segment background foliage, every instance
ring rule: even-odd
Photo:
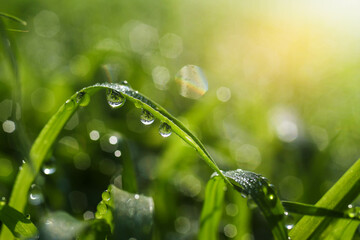
[[[21,85],[17,85],[2,51],[0,57],[0,167],[0,197],[9,197],[17,171],[23,159],[22,149],[25,145],[16,140],[18,131],[10,132],[7,120],[21,119],[30,143],[34,140],[43,126],[65,100],[82,87],[106,81],[102,65],[110,66],[115,72],[114,79],[127,80],[132,86],[159,103],[189,126],[205,144],[221,168],[227,170],[240,168],[257,172],[267,177],[277,187],[281,199],[314,204],[359,156],[359,91],[360,35],[356,30],[359,26],[359,4],[335,2],[324,4],[320,1],[297,3],[278,1],[270,3],[229,1],[98,1],[43,1],[3,1],[0,10],[20,17],[28,22],[26,28],[6,20],[6,27],[29,30],[25,33],[10,33],[16,43]],[[48,175],[42,174],[35,181],[41,188],[45,201],[28,207],[27,211],[35,222],[45,210],[64,210],[79,219],[87,218],[94,212],[103,192],[109,184],[120,186],[124,159],[129,157],[135,162],[139,193],[153,197],[155,204],[155,236],[159,239],[190,239],[197,234],[201,208],[205,193],[205,186],[213,170],[199,160],[199,156],[177,137],[163,138],[158,134],[158,120],[151,126],[143,126],[139,120],[141,111],[128,104],[118,110],[109,109],[105,97],[99,94],[92,97],[88,108],[78,110],[62,132],[53,150],[56,161],[56,173]],[[248,208],[245,200],[228,190],[225,194],[225,207],[220,225],[221,238],[248,239],[270,239],[271,234],[258,210]],[[195,64],[202,68],[209,82],[209,91],[199,100],[187,99],[179,95],[174,79],[176,72],[185,64]],[[113,154],[122,144],[109,144],[109,136],[117,136],[129,145],[130,151],[118,157]],[[13,88],[22,92],[21,113],[13,114]],[[99,134],[99,139],[92,134],[95,129]]]

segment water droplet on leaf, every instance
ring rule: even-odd
[[[163,137],[169,137],[171,135],[172,131],[171,127],[166,123],[164,122],[160,124],[159,129],[159,134]]]
[[[107,210],[107,208],[106,204],[102,201],[97,205],[97,211],[102,215],[106,214]]]
[[[47,161],[45,161],[42,167],[42,170],[44,174],[49,175],[50,175],[56,172],[56,161],[54,157],[49,158]]]
[[[350,218],[355,218],[357,215],[357,211],[355,207],[354,208],[351,204],[349,205],[348,206],[348,210],[346,212]]]
[[[117,108],[121,107],[125,104],[126,100],[126,98],[125,97],[121,95],[121,93],[115,90],[109,89],[107,89],[107,100],[109,105],[113,108]]]
[[[70,110],[74,109],[75,105],[75,103],[72,99],[68,99],[65,103],[65,108],[66,110]]]
[[[140,121],[145,125],[149,125],[153,123],[155,119],[153,115],[148,111],[144,109],[143,108]]]
[[[131,88],[131,85],[127,82],[129,81],[124,80],[126,81],[122,81],[121,84],[122,85],[124,85]]]
[[[295,222],[293,216],[291,215],[287,212],[284,213],[284,217],[285,227],[289,230],[291,230],[293,227]]]
[[[77,96],[76,100],[79,105],[83,107],[88,105],[90,101],[90,95],[83,91],[81,93],[80,91],[77,95]]]
[[[111,196],[108,190],[107,190],[102,193],[102,197],[103,201],[107,202],[108,201],[110,200]]]
[[[200,67],[193,65],[187,65],[182,68],[179,71],[176,75],[175,78],[176,83],[180,86],[180,94],[184,97],[193,99],[197,99],[204,95],[207,92],[208,88],[208,83],[206,78]]]
[[[26,219],[30,220],[31,218],[31,216],[32,215],[28,214],[24,217],[26,217]]]
[[[43,204],[44,198],[40,187],[35,184],[32,184],[29,193],[29,200],[30,204],[35,205],[40,205],[42,202]]]

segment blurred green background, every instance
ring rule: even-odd
[[[276,1],[218,1],[162,0],[102,1],[98,0],[78,1],[14,1],[1,2],[0,10],[26,20],[28,25],[24,27],[4,19],[7,28],[29,30],[24,33],[7,32],[16,44],[21,86],[17,85],[3,50],[0,54],[0,194],[8,199],[18,168],[25,157],[20,150],[25,146],[17,138],[26,139],[13,124],[21,120],[28,139],[32,142],[49,119],[70,96],[83,87],[107,80],[102,66],[112,68],[115,81],[127,80],[134,89],[138,90],[163,106],[186,125],[202,140],[222,170],[241,168],[263,174],[277,187],[281,199],[311,203],[315,203],[359,156],[360,124],[360,31],[360,3],[353,1],[304,1],[300,2]],[[64,210],[81,219],[92,217],[103,192],[111,182],[120,187],[123,183],[124,158],[130,158],[135,164],[139,193],[153,197],[155,202],[155,220],[154,239],[192,239],[196,236],[205,187],[212,171],[200,158],[175,135],[165,139],[158,134],[158,121],[147,127],[139,121],[141,111],[129,103],[117,111],[112,109],[106,103],[105,92],[93,96],[88,107],[79,109],[66,126],[53,149],[56,172],[50,175],[41,174],[35,182],[42,190],[44,198],[40,204],[30,204],[28,211],[33,216],[34,221],[46,211]],[[245,200],[228,190],[219,232],[222,239],[271,239],[271,234],[258,210],[248,208]],[[207,77],[209,91],[197,101],[179,96],[174,77],[178,70],[188,63],[200,66]],[[14,114],[14,88],[21,93],[21,110]],[[116,136],[120,140],[113,145],[109,141],[110,136]],[[131,150],[114,153],[122,148],[125,142]]]

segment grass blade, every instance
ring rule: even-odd
[[[316,207],[320,207],[337,210],[343,210],[359,195],[360,183],[360,162],[358,159],[355,163],[335,184],[315,205]],[[325,229],[328,223],[329,225],[330,219],[325,217],[305,216],[294,226],[290,233],[290,237],[294,240],[299,239],[306,239],[308,238],[317,231],[316,235],[317,234]]]
[[[0,205],[0,221],[10,230],[13,235],[14,236],[18,238],[30,238],[38,236],[37,229],[33,223],[23,214],[15,209],[7,205]]]
[[[226,185],[223,179],[217,176],[209,180],[206,187],[205,194],[205,199],[200,219],[200,226],[198,238],[200,240],[214,240],[218,239],[218,228],[222,213],[223,208],[224,194],[225,193],[224,189]]]
[[[275,239],[286,240],[288,239],[287,229],[285,228],[284,215],[284,209],[277,195],[275,190],[269,183],[267,179],[258,174],[251,172],[239,169],[237,170],[224,172],[224,175],[230,179],[236,189],[242,194],[244,194],[252,198],[262,212],[268,223]]]
[[[191,146],[197,150],[197,151],[208,165],[229,183],[228,179],[224,176],[213,160],[200,141],[178,120],[169,113],[163,108],[151,100],[126,85],[112,84],[96,84],[93,86],[87,87],[75,94],[61,106],[57,113],[55,113],[39,134],[30,151],[30,160],[25,164],[23,166],[16,179],[9,203],[9,205],[20,211],[23,211],[26,205],[28,192],[32,183],[37,175],[49,151],[56,139],[58,135],[66,123],[79,106],[85,94],[92,95],[96,92],[102,89],[107,89],[119,92],[127,99],[132,102],[137,106],[149,111],[157,118],[162,121],[167,123],[178,136]],[[0,239],[6,239],[10,236],[6,236],[3,232]]]
[[[3,17],[13,21],[21,24],[25,26],[27,25],[27,22],[17,17],[7,13],[1,12],[0,13],[0,17]]]
[[[330,209],[319,207],[317,207],[314,205],[307,204],[294,202],[283,201],[282,203],[286,211],[299,214],[313,216],[323,216],[337,218],[343,218],[355,220],[360,220],[360,216],[358,216],[357,212],[359,211],[354,208],[351,208],[347,210],[343,211],[338,211]]]
[[[359,225],[359,222],[346,219],[338,219],[336,220],[331,222],[327,228],[322,232],[320,236],[315,236],[311,238],[316,239],[337,240],[346,239],[359,239],[354,237],[354,234],[356,234],[356,231]]]

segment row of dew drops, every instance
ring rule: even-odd
[[[106,95],[107,101],[110,107],[115,108],[119,108],[125,105],[126,99],[121,93],[115,90],[111,89],[107,89],[107,93]],[[154,122],[155,118],[152,113],[145,109],[142,109],[142,113],[140,117],[140,121],[145,125],[150,125]],[[90,101],[90,96],[85,91],[81,91],[77,94],[76,101],[79,105],[79,106],[83,106],[83,107],[88,105]],[[171,127],[166,123],[162,122],[159,127],[159,134],[163,137],[168,137],[171,135],[172,131]],[[75,106],[75,102],[71,99],[66,101],[65,108],[70,110],[74,108]],[[120,83],[122,84],[121,85],[129,86],[128,81],[124,81]],[[135,105],[136,107],[140,107],[136,104]]]
[[[113,108],[119,108],[123,106],[126,102],[126,98],[119,92],[115,90],[109,89],[107,91],[107,100],[109,105]],[[30,204],[35,205],[39,205],[43,203],[44,199],[41,188],[37,184],[32,184],[29,191],[29,200]],[[110,190],[105,190],[102,195],[102,200],[97,207],[96,218],[102,218],[106,214],[107,210],[107,206],[110,200]],[[56,161],[54,157],[51,157],[43,163],[42,168],[42,172],[46,175],[50,175],[56,172]],[[144,125],[149,125],[153,123],[155,119],[153,115],[149,111],[142,109],[140,120]],[[83,91],[81,91],[77,94],[76,101],[80,106],[87,106],[90,102],[90,95]],[[166,122],[161,123],[159,128],[159,132],[162,137],[166,137],[170,136],[172,132],[171,128]],[[72,100],[67,100],[65,105],[65,109],[72,110],[75,106],[75,102]],[[0,206],[5,205],[7,201],[5,197],[0,198]],[[23,165],[19,167],[20,171],[26,163],[25,159],[22,162]],[[125,81],[120,84],[125,85],[129,84]],[[135,199],[139,199],[139,196],[135,194]],[[26,217],[30,219],[30,214]]]

